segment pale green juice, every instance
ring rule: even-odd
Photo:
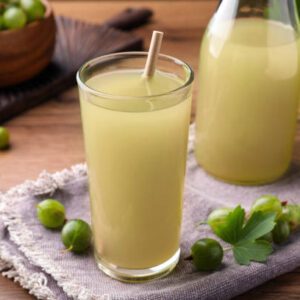
[[[298,36],[291,26],[283,25],[278,22],[252,18],[238,20],[234,23],[228,22],[217,24],[208,29],[203,39],[200,58],[199,81],[199,96],[197,105],[196,144],[195,152],[198,161],[208,172],[221,179],[237,183],[252,184],[268,182],[281,176],[287,169],[291,161],[299,100],[300,77],[299,58],[299,40]]]
[[[128,96],[126,101],[111,99],[105,96],[88,96],[81,91],[80,97],[81,101],[82,117],[89,176],[89,182],[92,218],[92,223],[96,253],[103,260],[122,268],[141,269],[152,267],[163,263],[175,254],[179,247],[185,167],[186,162],[188,130],[190,118],[191,96],[184,99],[169,98],[162,102],[155,96],[145,101],[133,97],[162,94],[182,86],[182,81],[178,78],[169,74],[157,72],[153,78],[146,81],[141,78],[142,70],[119,71],[97,75],[87,80],[86,85],[93,89],[103,93],[124,96]]]

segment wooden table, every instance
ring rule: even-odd
[[[77,92],[76,87],[40,106],[35,108],[4,124],[11,133],[11,149],[0,153],[1,168],[0,177],[0,188],[3,192],[14,185],[21,183],[26,179],[35,179],[41,171],[45,169],[50,172],[57,171],[77,163],[84,161],[84,153]],[[52,1],[53,7],[56,13],[96,23],[100,23],[128,6],[146,6],[152,8],[155,13],[152,23],[139,29],[135,30],[135,34],[145,37],[145,46],[148,46],[152,30],[156,29],[164,31],[165,35],[162,48],[162,52],[178,57],[188,62],[197,71],[199,46],[201,37],[209,20],[217,6],[218,0],[195,0],[193,1]],[[279,277],[237,298],[240,299],[253,299],[254,297],[262,299],[273,299],[274,295],[277,299],[300,299],[300,267],[293,272]],[[12,281],[0,276],[0,300],[17,300],[34,299],[26,291]],[[298,128],[295,144],[295,151],[294,160],[300,162],[300,128]]]

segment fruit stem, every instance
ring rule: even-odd
[[[245,222],[247,222],[250,217],[250,213],[248,213],[245,217]]]
[[[282,201],[281,204],[282,206],[286,206],[288,204],[288,200],[284,200],[286,201]]]
[[[199,222],[195,224],[197,225],[195,226],[206,225],[209,223],[205,222]]]
[[[73,246],[70,246],[70,247],[61,251],[61,254],[64,254],[70,251],[71,249],[72,251]]]
[[[31,203],[38,208],[39,208],[39,205],[35,203]]]
[[[65,225],[68,221],[68,219],[66,218],[64,218],[64,222],[63,225]]]
[[[223,251],[228,251],[233,249],[233,246],[229,247],[223,248]]]
[[[193,259],[193,255],[191,254],[185,258],[183,259],[186,260],[192,260]]]

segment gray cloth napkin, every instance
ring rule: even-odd
[[[139,284],[126,284],[111,279],[98,270],[93,258],[92,249],[81,255],[70,253],[61,254],[60,250],[64,248],[61,242],[59,231],[46,229],[38,221],[33,203],[50,196],[62,202],[65,206],[68,218],[81,218],[90,223],[89,205],[86,170],[85,165],[76,165],[70,171],[66,170],[51,175],[43,171],[37,181],[29,181],[12,189],[8,193],[0,195],[0,269],[3,275],[15,279],[32,294],[41,299],[145,299],[149,300],[160,299],[229,299],[281,274],[291,271],[300,265],[300,236],[299,231],[292,234],[287,243],[276,247],[276,251],[269,257],[267,263],[253,263],[249,266],[241,266],[234,262],[231,252],[226,252],[222,265],[217,271],[210,273],[196,271],[191,262],[184,261],[183,257],[188,256],[191,245],[197,240],[204,237],[215,237],[208,226],[203,226],[200,231],[195,229],[196,222],[205,220],[211,210],[224,205],[233,207],[240,203],[246,210],[254,199],[264,194],[274,194],[283,200],[292,199],[299,201],[300,191],[300,167],[294,166],[289,175],[273,184],[256,187],[245,187],[232,185],[217,181],[205,173],[197,164],[192,151],[193,131],[191,131],[185,190],[181,245],[181,258],[179,264],[170,275],[157,281]]]

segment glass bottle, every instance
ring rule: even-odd
[[[287,170],[291,162],[299,101],[300,86],[299,35],[297,7],[294,0],[223,0],[220,4],[208,26],[203,38],[200,54],[199,73],[199,86],[197,107],[195,155],[200,165],[209,173],[215,177],[225,181],[237,184],[253,185],[270,182],[282,176]]]

